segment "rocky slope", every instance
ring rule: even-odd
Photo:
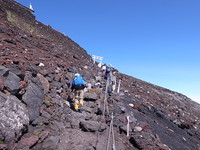
[[[99,150],[103,149],[134,150],[200,150],[200,105],[181,94],[126,75],[122,74],[115,69],[115,74],[117,77],[117,81],[121,80],[121,87],[119,93],[107,93],[107,97],[108,107],[104,107],[105,101],[105,88],[106,82],[102,77],[101,70],[92,62],[91,58],[83,48],[69,38],[37,21],[31,11],[28,10],[11,0],[0,0],[0,112],[1,116],[0,121],[0,149],[29,150],[27,149],[38,150]],[[70,89],[70,85],[73,75],[77,72],[81,73],[84,77],[86,81],[92,85],[92,89],[85,94],[85,103],[81,109],[81,112],[76,112],[71,108],[72,94]],[[129,136],[127,136],[127,116],[130,120],[130,127]],[[105,115],[101,115],[105,108],[108,108]],[[109,139],[109,130],[114,132]],[[113,112],[113,120],[111,115]]]

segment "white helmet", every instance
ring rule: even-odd
[[[81,74],[77,73],[73,76],[81,76],[79,75]]]

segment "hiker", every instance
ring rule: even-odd
[[[110,72],[109,74],[108,83],[108,93],[114,93],[116,88],[116,76],[112,73],[114,72]]]
[[[104,65],[106,64],[102,65],[101,69],[102,73],[102,75],[105,79],[106,69],[106,65]]]
[[[110,78],[110,73],[112,68],[113,67],[109,64],[106,69],[104,78],[106,79],[106,80]]]
[[[113,73],[110,73],[110,80],[112,87],[112,92],[114,92],[116,88],[116,79],[115,72],[111,72]]]
[[[86,83],[80,74],[76,73],[74,76],[74,77],[71,88],[74,93],[74,108],[77,112],[79,109],[79,104],[82,105],[83,105],[84,101],[83,102],[84,94],[84,88],[86,87]]]

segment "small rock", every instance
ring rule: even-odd
[[[183,140],[186,141],[188,141],[184,138],[183,136]]]
[[[48,136],[49,135],[49,131],[43,131],[39,134],[38,138],[39,136],[39,141],[38,142],[40,143],[44,141]]]
[[[137,126],[135,127],[134,128],[134,132],[138,132],[142,131],[142,127]]]
[[[42,147],[44,148],[55,149],[56,149],[57,145],[60,140],[60,137],[58,136],[51,136],[47,138],[44,142]]]
[[[134,104],[129,104],[129,106],[134,107]]]
[[[42,67],[46,66],[42,63],[39,63],[40,68],[41,67]]]
[[[44,111],[42,114],[42,117],[44,117],[48,119],[52,118],[51,117],[51,116],[48,112]]]
[[[38,139],[39,139],[38,136],[32,135],[32,136],[25,138],[20,141],[21,144],[27,146],[31,147],[32,146],[36,143],[37,143]]]
[[[5,144],[0,144],[0,149],[2,150],[6,150],[7,149],[7,145]]]

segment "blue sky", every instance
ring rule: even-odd
[[[200,103],[200,0],[59,0],[55,1],[43,0],[16,0],[29,8],[30,2],[35,10],[35,15],[37,20],[47,25],[51,25],[54,29],[59,31],[68,36],[91,54],[104,57],[103,63],[110,63],[121,72],[151,83],[158,85],[183,94]]]

